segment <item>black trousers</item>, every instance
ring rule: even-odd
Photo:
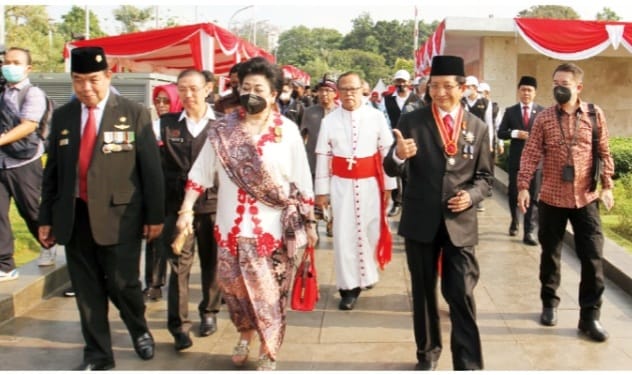
[[[164,231],[165,246],[168,250],[168,259],[171,269],[168,292],[168,329],[173,334],[180,332],[188,332],[192,325],[188,315],[189,291],[189,280],[195,254],[195,246],[197,241],[198,254],[200,262],[202,299],[198,306],[199,316],[203,319],[219,311],[221,304],[221,296],[217,280],[217,244],[213,235],[214,222],[211,213],[196,214],[193,222],[195,236],[190,236],[184,246],[181,254],[177,257],[171,250],[170,245],[173,241],[175,231],[176,215],[166,215]]]
[[[408,267],[411,277],[413,301],[413,319],[418,361],[438,360],[442,350],[441,329],[437,301],[436,287],[437,283],[437,263],[442,250],[442,265],[441,288],[442,294],[449,306],[452,327],[451,338],[451,349],[454,370],[474,370],[483,368],[482,352],[479,332],[476,320],[476,310],[473,290],[479,280],[479,267],[474,252],[474,247],[457,247],[452,244],[444,224],[442,224],[433,243],[421,243],[406,238],[405,245]]]
[[[558,307],[560,299],[556,292],[559,287],[561,278],[561,253],[566,225],[569,219],[574,232],[575,250],[581,265],[581,276],[579,288],[580,319],[599,319],[599,313],[602,302],[602,296],[605,288],[603,270],[603,250],[604,238],[601,228],[598,201],[595,201],[582,208],[570,209],[556,207],[539,202],[539,227],[538,236],[542,249],[540,267],[541,299],[544,307]]]
[[[142,334],[149,331],[145,317],[145,308],[139,275],[141,245],[140,230],[138,238],[127,242],[112,246],[101,246],[96,244],[92,236],[87,206],[83,200],[77,198],[73,234],[70,241],[66,246],[67,265],[71,281],[76,293],[76,302],[79,310],[83,337],[85,341],[84,361],[92,361],[113,360],[110,329],[108,318],[108,297],[119,310],[121,317],[134,341]],[[95,225],[107,225],[107,223],[99,223]]]
[[[165,249],[165,242],[162,238],[162,233],[161,236],[146,244],[145,255],[145,288],[160,288],[165,285],[166,281],[167,265],[167,256],[169,249]]]
[[[531,203],[523,217],[524,235],[530,233],[534,233],[537,228],[538,220],[538,213],[537,196],[540,190],[542,175],[542,169],[536,169],[534,176],[530,183],[529,190],[531,201]],[[512,223],[518,225],[518,216],[517,199],[518,195],[517,184],[517,180],[518,170],[509,170],[508,198],[509,210],[510,210]]]
[[[14,237],[9,217],[10,203],[12,197],[20,215],[24,220],[30,232],[37,241],[38,235],[38,219],[42,177],[43,169],[41,159],[37,159],[23,166],[10,169],[0,169],[0,270],[7,272],[13,270],[16,266],[14,260]]]

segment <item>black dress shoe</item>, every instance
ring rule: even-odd
[[[585,335],[592,340],[598,342],[603,342],[607,340],[609,336],[608,332],[605,330],[598,320],[583,320],[583,319],[579,321],[578,327],[579,331]]]
[[[525,245],[533,246],[537,246],[538,244],[537,240],[536,240],[534,235],[530,233],[528,233],[524,236],[523,243],[527,244]]]
[[[148,299],[152,301],[158,301],[163,298],[162,297],[162,291],[160,287],[149,287],[142,291],[146,299]]]
[[[401,208],[399,204],[394,204],[388,214],[389,217],[393,217],[398,215],[400,212]]]
[[[86,361],[82,362],[79,366],[73,369],[75,371],[97,371],[101,370],[102,371],[109,370],[115,367],[115,364],[113,360],[110,361],[104,360],[100,361]]]
[[[202,318],[199,328],[199,335],[202,337],[210,336],[211,335],[217,331],[217,319],[215,315],[210,315],[212,316],[207,316],[206,318]]]
[[[350,295],[346,295],[348,296],[342,297],[339,307],[340,310],[352,310],[357,300],[357,297]]]
[[[146,332],[134,340],[134,348],[139,357],[144,360],[148,360],[153,358],[154,354],[155,347],[155,343],[153,338],[149,332]]]
[[[540,321],[541,324],[547,326],[555,326],[557,323],[557,308],[553,307],[544,307],[541,314]]]
[[[186,333],[182,332],[178,332],[174,334],[174,346],[176,351],[181,351],[188,348],[192,346],[193,344],[188,332]]]
[[[518,229],[516,228],[510,227],[509,230],[509,236],[514,237],[517,235],[518,231]]]
[[[415,366],[415,370],[418,371],[433,371],[435,370],[437,365],[437,361],[433,360],[422,360],[424,361],[419,361]]]

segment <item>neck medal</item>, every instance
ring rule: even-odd
[[[432,105],[432,113],[442,141],[445,154],[448,156],[448,162],[450,165],[454,165],[455,161],[454,157],[458,151],[457,143],[460,132],[457,127],[461,126],[463,115],[463,110],[460,108],[456,117],[454,120],[453,125],[452,136],[450,137],[448,129],[440,115],[438,108],[434,105]]]

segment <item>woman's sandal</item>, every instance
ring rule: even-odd
[[[248,358],[249,352],[249,342],[246,340],[240,340],[233,350],[232,357],[232,361],[234,365],[238,367],[242,367],[246,362]]]
[[[259,359],[257,367],[258,372],[259,371],[271,371],[276,370],[276,361],[272,360],[268,355],[269,354],[262,354]]]

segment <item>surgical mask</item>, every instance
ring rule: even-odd
[[[398,93],[402,93],[405,92],[406,88],[406,86],[404,85],[397,85],[396,88],[397,86],[397,91]]]
[[[8,65],[2,65],[2,74],[9,83],[17,83],[21,81],[25,78],[25,67],[21,65],[15,65],[12,64]]]
[[[267,103],[265,98],[255,94],[249,93],[251,94],[244,94],[240,96],[240,103],[245,110],[249,114],[256,114],[260,113],[267,107]]]
[[[562,86],[555,86],[553,90],[553,95],[556,101],[561,105],[565,104],[569,102],[572,94],[570,89],[566,87]]]
[[[469,88],[465,90],[464,89],[464,94],[462,94],[466,97],[468,97],[472,95],[473,94],[473,90]]]
[[[279,99],[283,102],[287,102],[289,101],[291,97],[291,93],[287,92],[282,92],[279,97]]]

